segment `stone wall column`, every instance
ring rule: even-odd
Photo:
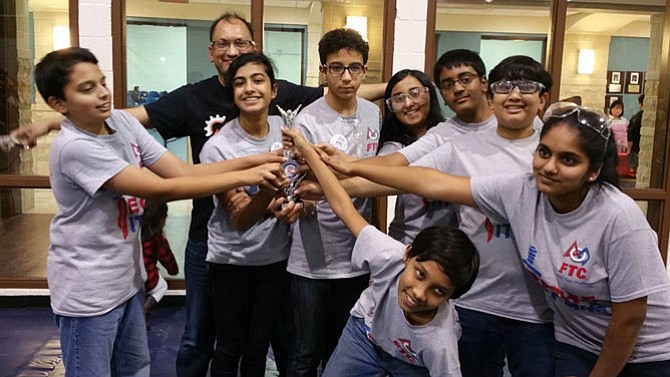
[[[660,78],[661,53],[663,38],[664,18],[664,14],[653,14],[650,20],[651,25],[648,58],[648,65],[645,77],[644,91],[645,95],[640,144],[639,163],[637,171],[637,175],[636,188],[648,188],[650,184],[653,149],[657,112],[658,90]]]

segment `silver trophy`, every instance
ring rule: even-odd
[[[291,201],[296,202],[301,201],[295,193],[295,191],[306,174],[299,172],[299,164],[296,159],[297,154],[293,147],[284,148],[283,155],[286,159],[282,166],[285,175],[289,180],[289,184],[283,188],[283,193],[287,200],[284,205]],[[285,110],[277,105],[277,107],[283,119],[285,126],[289,129],[293,129],[294,125],[294,120],[301,106],[300,104],[295,110]]]

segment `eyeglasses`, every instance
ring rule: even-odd
[[[439,83],[439,88],[443,91],[449,92],[454,89],[456,83],[460,83],[462,86],[466,86],[472,82],[475,78],[479,78],[480,76],[469,72],[465,72],[458,75],[457,79],[454,80],[450,79],[445,79]]]
[[[577,115],[577,121],[581,124],[597,132],[606,140],[608,140],[611,134],[611,122],[606,114],[598,109],[583,107],[571,102],[556,102],[548,107],[543,116],[543,121],[546,122],[551,118],[564,118],[576,113]]]
[[[406,102],[408,98],[415,104],[420,105],[424,104],[427,99],[426,93],[428,93],[429,89],[428,87],[415,87],[410,89],[406,92],[396,94],[385,100],[387,106],[392,113],[394,110],[402,108]]]
[[[352,76],[362,74],[365,70],[365,66],[360,64],[352,64],[348,66],[344,66],[339,64],[335,64],[331,65],[324,64],[323,66],[326,71],[332,75],[343,75],[346,69]]]
[[[233,44],[238,50],[246,50],[255,47],[255,42],[251,40],[238,39],[232,42],[224,39],[219,39],[221,40],[211,41],[210,46],[216,49],[222,51],[228,51]]]
[[[499,81],[495,82],[490,85],[492,91],[497,94],[507,94],[512,92],[516,88],[523,94],[531,94],[545,90],[547,89],[543,84],[535,81],[529,80],[516,80],[512,81],[504,80]]]

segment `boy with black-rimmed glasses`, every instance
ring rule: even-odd
[[[354,267],[351,262],[351,255],[355,239],[325,201],[305,202],[305,211],[294,227],[293,242],[287,268],[291,276],[291,295],[296,330],[294,346],[290,357],[289,376],[315,376],[320,362],[324,366],[333,350],[349,315],[349,311],[368,284],[369,271]],[[365,78],[369,48],[358,32],[350,29],[335,29],[325,34],[319,42],[320,72],[323,80],[327,82],[328,90],[324,97],[307,106],[295,119],[295,125],[311,143],[328,142],[343,152],[359,158],[374,156],[377,149],[380,127],[380,110],[375,104],[356,96],[356,92]],[[370,201],[366,199],[355,199],[354,203],[359,211],[369,220],[371,215]]]

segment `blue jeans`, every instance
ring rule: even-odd
[[[66,377],[148,377],[150,373],[150,359],[144,315],[144,290],[141,290],[130,299],[103,315],[92,317],[71,317],[56,315],[55,320],[59,329],[61,346]]]
[[[184,268],[186,292],[186,323],[176,361],[177,377],[206,377],[214,349],[215,333],[213,310],[211,299],[210,288],[206,258],[207,252],[207,242],[195,242],[189,239],[185,251],[185,264]]]
[[[503,377],[504,358],[507,358],[510,374],[515,377],[536,376],[554,377],[554,341],[553,325],[529,323],[488,314],[482,312],[456,307],[459,315],[462,331],[462,335],[459,341],[459,356],[463,377]]]
[[[599,356],[574,346],[559,342],[556,342],[556,377],[574,376],[577,377],[588,377]],[[657,377],[670,375],[670,360],[665,361],[642,363],[627,363],[624,368],[618,375],[618,377]]]
[[[293,309],[294,341],[289,358],[288,371],[288,377],[316,377],[319,365],[325,366],[336,345],[349,316],[349,312],[369,283],[369,275],[342,279],[311,279],[290,274],[290,285],[291,305]]]
[[[216,328],[216,348],[211,367],[211,377],[237,377],[239,368],[241,377],[261,377],[265,376],[266,357],[270,341],[276,326],[276,319],[280,315],[283,303],[287,300],[286,291],[288,275],[286,271],[286,260],[274,264],[262,266],[244,266],[210,263],[210,280],[212,288]]]
[[[381,377],[389,375],[395,377],[430,377],[429,371],[425,368],[413,365],[405,362],[390,355],[368,340],[364,319],[350,316],[343,330],[338,343],[321,377]]]

